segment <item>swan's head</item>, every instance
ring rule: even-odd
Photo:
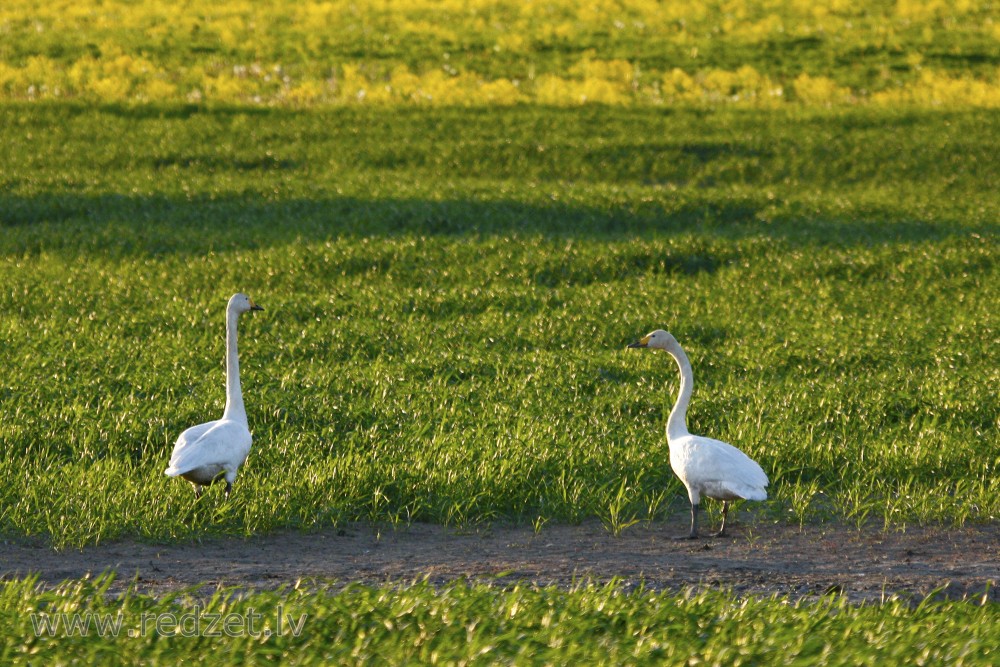
[[[676,343],[676,339],[671,334],[666,331],[661,329],[657,329],[635,342],[628,345],[627,348],[640,348],[667,349]]]
[[[227,309],[235,312],[238,314],[253,310],[263,310],[263,308],[257,304],[245,294],[241,293],[237,293],[232,296],[228,304]]]

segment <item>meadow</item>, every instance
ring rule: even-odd
[[[527,107],[504,110],[265,110],[131,109],[38,104],[3,107],[5,214],[0,325],[10,363],[4,378],[2,526],[9,533],[48,536],[56,546],[81,545],[127,534],[165,540],[214,530],[250,534],[282,526],[321,526],[349,520],[388,522],[576,521],[598,515],[610,526],[660,518],[686,501],[666,461],[663,425],[676,391],[676,370],[665,356],[625,351],[626,344],[659,325],[670,328],[688,349],[697,375],[689,427],[735,443],[762,462],[772,479],[771,517],[795,523],[830,516],[900,527],[909,522],[989,521],[997,516],[997,317],[995,113],[843,112],[572,110]],[[223,305],[235,290],[244,289],[268,310],[242,320],[243,384],[256,443],[231,503],[212,502],[213,512],[196,514],[190,487],[160,474],[178,432],[222,410]]]
[[[735,443],[760,462],[772,480],[769,500],[750,509],[747,519],[788,525],[832,521],[884,528],[997,521],[1000,510],[997,222],[1000,218],[997,11],[978,3],[732,3],[665,6],[655,3],[524,4],[548,15],[527,16],[519,3],[445,3],[436,15],[423,3],[302,3],[291,18],[275,19],[284,4],[34,3],[15,0],[0,7],[0,342],[6,358],[0,385],[0,533],[65,550],[114,539],[190,540],[206,534],[253,535],[284,528],[318,530],[357,520],[390,527],[429,521],[462,528],[506,521],[537,526],[599,518],[611,533],[672,517],[688,503],[668,464],[664,425],[677,388],[676,369],[664,355],[624,350],[654,327],[670,328],[690,354],[696,376],[690,430]],[[297,654],[304,663],[355,640],[336,660],[515,660],[524,646],[569,659],[571,649],[619,663],[698,654],[706,661],[864,662],[876,656],[990,663],[980,633],[996,626],[995,608],[958,603],[867,607],[668,593],[417,585],[245,596],[224,604],[272,606],[282,599],[329,620],[300,654],[291,638],[245,644],[233,661]],[[190,486],[161,474],[178,433],[223,411],[223,305],[239,289],[267,309],[241,320],[241,370],[254,447],[227,504],[216,486],[196,504]],[[86,660],[93,652],[155,659],[158,651],[196,651],[202,643],[31,640],[23,614],[28,608],[168,608],[176,602],[144,596],[110,602],[86,581],[45,593],[28,580],[3,583],[4,659]],[[421,626],[423,614],[472,622]]]

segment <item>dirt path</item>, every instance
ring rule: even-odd
[[[46,585],[111,569],[118,572],[118,590],[136,575],[140,590],[155,594],[197,584],[272,588],[302,579],[320,582],[406,582],[425,577],[440,583],[462,578],[507,583],[522,581],[565,586],[584,577],[603,582],[617,576],[626,586],[644,582],[648,589],[679,589],[690,585],[733,589],[737,594],[811,596],[838,590],[854,601],[873,600],[896,593],[922,597],[944,586],[941,595],[951,598],[972,597],[1000,602],[1000,528],[997,524],[959,529],[910,528],[903,532],[861,531],[833,524],[799,527],[772,524],[736,525],[732,537],[676,542],[668,537],[684,527],[683,516],[665,523],[633,526],[616,539],[596,521],[577,526],[547,525],[536,536],[530,527],[496,526],[470,533],[421,523],[396,530],[360,525],[311,533],[284,532],[246,539],[208,538],[198,543],[161,545],[126,540],[59,554],[42,545],[18,541],[0,542],[0,579],[36,572]]]

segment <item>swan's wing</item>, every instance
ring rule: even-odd
[[[722,496],[729,494],[751,500],[764,500],[768,497],[765,488],[770,482],[760,465],[739,449],[725,442],[705,437],[692,435],[682,439],[686,456],[686,473],[689,481],[699,486],[705,494],[711,497]]]
[[[218,465],[234,470],[245,461],[251,447],[252,437],[246,426],[235,421],[220,420],[208,424],[208,428],[202,432],[195,441],[185,441],[185,445],[181,448],[179,439],[165,474],[172,476],[176,476],[203,466]],[[185,432],[205,426],[200,425]]]
[[[170,461],[171,465],[181,452],[199,440],[206,432],[219,423],[220,420],[215,420],[190,427],[180,434],[175,444]]]

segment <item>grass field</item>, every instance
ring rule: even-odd
[[[284,111],[94,108],[66,105],[4,106],[2,140],[12,151],[2,167],[4,221],[0,326],[10,363],[4,388],[2,526],[11,533],[48,535],[58,547],[129,534],[164,539],[216,530],[247,534],[282,526],[328,525],[341,520],[467,522],[605,519],[609,526],[660,517],[684,496],[667,464],[663,425],[676,390],[676,370],[665,356],[625,352],[625,344],[657,326],[669,327],[690,351],[697,376],[690,429],[736,443],[761,462],[773,480],[771,514],[797,523],[826,515],[887,522],[988,520],[998,515],[997,382],[997,118],[991,112],[940,113],[614,110],[605,108],[411,111],[388,110]],[[222,413],[223,306],[230,292],[245,289],[268,310],[242,320],[243,383],[256,444],[229,505],[211,494],[198,514],[189,487],[160,474],[182,428]]]
[[[997,605],[927,603],[914,608],[896,599],[877,606],[851,606],[833,597],[819,602],[790,604],[776,599],[733,601],[724,593],[676,594],[583,584],[571,590],[523,587],[501,590],[482,585],[455,584],[441,589],[419,582],[405,588],[352,586],[337,592],[295,590],[258,593],[241,598],[224,592],[201,596],[188,593],[158,599],[132,593],[110,600],[103,595],[108,579],[67,583],[54,591],[39,593],[29,581],[4,584],[0,591],[0,615],[8,629],[0,640],[0,655],[6,662],[26,661],[71,664],[184,662],[224,665],[279,661],[283,664],[646,664],[869,664],[881,663],[990,665],[996,662],[995,628],[1000,621]],[[62,624],[78,623],[69,639]]]
[[[0,314],[0,477],[0,532],[16,540],[35,535],[59,549],[119,538],[179,540],[211,533],[250,535],[284,527],[319,528],[353,520],[386,523],[574,522],[598,516],[612,533],[671,515],[688,502],[668,465],[664,426],[677,387],[676,370],[664,355],[624,350],[626,344],[656,327],[669,328],[686,348],[696,371],[690,430],[732,442],[760,461],[773,483],[753,520],[789,524],[832,520],[883,526],[994,521],[1000,516],[1000,342],[998,40],[996,10],[978,3],[766,3],[685,6],[680,24],[658,3],[551,3],[541,20],[510,4],[483,2],[430,13],[425,3],[303,5],[302,14],[277,21],[281,2],[191,8],[192,25],[160,3],[44,4],[15,0],[0,9]],[[286,604],[310,616],[306,638],[238,639],[231,662],[297,655],[299,660],[525,661],[525,649],[550,660],[631,662],[698,656],[707,662],[863,663],[884,658],[990,664],[997,609],[962,604],[862,607],[585,588],[573,591],[417,585],[398,589],[354,587],[342,592],[264,593],[210,604],[238,611]],[[256,444],[227,504],[216,487],[196,504],[189,486],[162,475],[175,437],[187,426],[220,416],[224,400],[223,309],[236,290],[245,290],[267,310],[241,320],[242,383]],[[193,605],[184,598],[107,600],[87,581],[42,593],[28,580],[2,584],[3,661],[85,661],[94,657],[220,659],[209,641],[32,639],[24,614],[37,609],[163,611]]]

